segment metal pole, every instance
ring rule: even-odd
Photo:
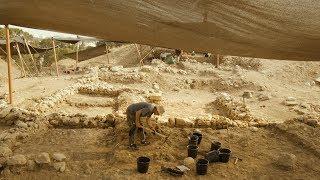
[[[12,78],[11,71],[12,73],[11,60],[11,52],[10,41],[10,37],[9,26],[7,25],[5,25],[6,41],[7,58],[8,72],[8,76],[9,92],[9,104],[12,104],[13,103],[12,86]]]

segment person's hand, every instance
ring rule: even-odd
[[[150,129],[154,132],[156,132],[156,129],[152,126],[150,126]]]
[[[144,127],[140,124],[136,124],[136,128],[142,128]]]

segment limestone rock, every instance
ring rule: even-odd
[[[27,168],[30,172],[31,171],[35,170],[36,166],[36,163],[32,160],[28,160],[27,163]]]
[[[191,168],[194,166],[195,162],[195,161],[192,157],[188,157],[183,160],[183,164],[188,167]]]
[[[152,89],[159,90],[160,88],[160,87],[157,83],[153,83],[152,87],[154,88]]]
[[[319,86],[320,84],[320,77],[319,77],[314,80]]]
[[[113,66],[115,67],[111,67],[110,70],[112,72],[118,72],[123,69],[123,66]]]
[[[153,102],[157,101],[161,101],[162,100],[162,96],[161,93],[154,93],[149,95],[148,94],[148,99]]]
[[[306,103],[302,102],[302,104],[301,102],[299,106],[301,107],[299,108],[310,109],[310,105]]]
[[[211,125],[211,121],[207,119],[196,119],[195,124],[196,126],[201,127],[210,127]]]
[[[0,111],[0,119],[3,119],[4,118],[10,113],[11,109],[10,107],[6,107],[8,108],[4,108],[4,109]]]
[[[288,97],[284,100],[283,104],[284,102],[284,105],[289,106],[295,106],[299,104],[296,99],[297,98],[292,97]]]
[[[4,145],[3,145],[1,146],[0,147],[0,157],[5,157],[6,158],[12,155],[12,152],[10,148]]]
[[[286,153],[281,153],[281,155],[280,153],[276,162],[277,165],[286,170],[293,170],[296,164],[297,160],[295,155],[294,154]]]
[[[15,125],[21,128],[26,128],[29,126],[27,124],[21,121],[17,121],[16,120]]]
[[[35,159],[36,163],[39,164],[48,164],[52,161],[50,161],[50,157],[48,153],[42,153],[38,155],[37,155]]]
[[[194,125],[192,123],[185,120],[181,118],[175,118],[175,126],[178,127],[191,127]]]
[[[259,129],[260,128],[254,127],[250,127],[250,130],[253,132],[257,132]]]
[[[18,154],[19,155],[15,155],[9,158],[8,157],[7,164],[7,165],[11,166],[20,165],[25,165],[27,162],[27,160],[25,156],[24,155]]]
[[[284,105],[289,106],[295,106],[299,104],[298,102],[294,101],[284,101]]]
[[[174,118],[170,118],[169,117],[168,122],[169,127],[174,127],[176,122],[175,123],[175,119]]]
[[[59,162],[63,161],[67,158],[66,157],[64,154],[60,153],[54,153],[52,157],[53,159]]]
[[[306,122],[305,123],[310,126],[315,127],[317,127],[319,125],[317,120],[315,119],[308,119],[304,121]]]
[[[242,96],[244,98],[248,99],[253,97],[253,92],[251,91],[245,91]]]
[[[64,172],[66,168],[66,163],[64,162],[57,162],[53,164],[53,166],[56,170],[60,172]]]
[[[258,96],[258,100],[261,101],[265,101],[270,99],[270,96],[269,95],[261,94]]]

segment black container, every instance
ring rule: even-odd
[[[228,149],[222,148],[224,149],[220,149],[219,152],[220,162],[227,163],[228,162],[230,157],[231,151],[232,150]]]
[[[187,146],[188,148],[188,157],[191,157],[195,159],[197,157],[198,151],[198,146],[194,145],[189,145]]]
[[[205,156],[205,160],[206,158],[209,162],[210,163],[216,162],[220,162],[220,160],[219,151],[215,150],[208,152]]]
[[[192,135],[189,140],[189,144],[187,145],[194,145],[194,146],[198,145],[198,143],[199,137],[195,135]]]
[[[196,164],[196,171],[198,175],[206,175],[207,173],[209,161],[205,159],[199,159]]]
[[[202,134],[197,132],[195,132],[194,131],[193,136],[197,136],[198,138],[198,142],[197,144],[198,146],[201,142],[202,138]]]
[[[211,151],[215,150],[219,150],[221,146],[221,143],[217,141],[213,141],[211,144]]]
[[[146,157],[142,157],[144,156],[137,158],[137,171],[140,173],[147,173],[148,169],[149,169],[150,159],[151,158]]]

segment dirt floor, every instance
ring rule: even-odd
[[[298,62],[267,60],[258,60],[259,68],[224,63],[218,68],[207,62],[198,63],[189,57],[173,66],[157,61],[140,66],[129,63],[128,68],[101,63],[95,74],[93,69],[82,73],[65,75],[58,77],[47,76],[34,78],[22,78],[14,80],[15,90],[14,96],[15,102],[14,106],[46,116],[54,113],[70,115],[83,114],[90,118],[100,117],[110,114],[122,114],[128,104],[143,100],[151,102],[154,98],[160,98],[160,101],[153,101],[164,106],[166,111],[159,119],[159,123],[167,123],[169,118],[178,119],[194,123],[197,119],[210,118],[217,115],[228,118],[233,122],[241,122],[248,125],[224,128],[194,127],[186,128],[173,127],[163,124],[161,128],[163,134],[170,135],[167,140],[152,134],[147,135],[150,145],[141,147],[138,151],[128,150],[128,128],[124,119],[116,128],[95,126],[90,127],[74,126],[63,126],[59,127],[46,124],[46,128],[31,132],[26,138],[20,139],[11,148],[14,154],[21,154],[32,160],[37,154],[44,152],[51,154],[58,152],[66,155],[66,168],[64,172],[57,172],[51,164],[41,165],[32,170],[24,168],[9,167],[2,171],[1,178],[36,179],[172,179],[171,175],[161,172],[161,166],[172,167],[183,164],[187,154],[188,137],[197,128],[203,133],[203,139],[200,145],[198,159],[204,156],[209,151],[211,142],[215,140],[221,142],[223,147],[231,148],[232,154],[229,163],[214,163],[209,165],[208,174],[200,179],[276,179],[318,179],[320,175],[320,142],[318,138],[320,134],[319,124],[320,120],[315,118],[316,123],[311,126],[304,120],[296,120],[303,116],[313,115],[320,117],[320,87],[315,80],[320,75],[320,62]],[[149,156],[151,160],[149,172],[145,175],[136,172],[136,159],[140,156]],[[67,88],[85,80],[89,81],[76,90],[63,94]],[[187,179],[197,178],[194,164],[183,177]],[[295,156],[287,162],[289,168],[279,159],[285,153]],[[19,125],[15,121],[13,125],[0,124],[0,130],[4,132]],[[249,125],[262,119],[269,125],[256,127]],[[128,51],[128,46],[116,48],[115,52]],[[6,86],[0,86],[1,94],[5,98]],[[218,100],[222,96],[233,100],[218,101]],[[244,92],[249,92],[250,97],[243,98]],[[131,53],[136,53],[132,46]],[[246,120],[247,115],[252,120]],[[82,69],[86,65],[82,62]]]

